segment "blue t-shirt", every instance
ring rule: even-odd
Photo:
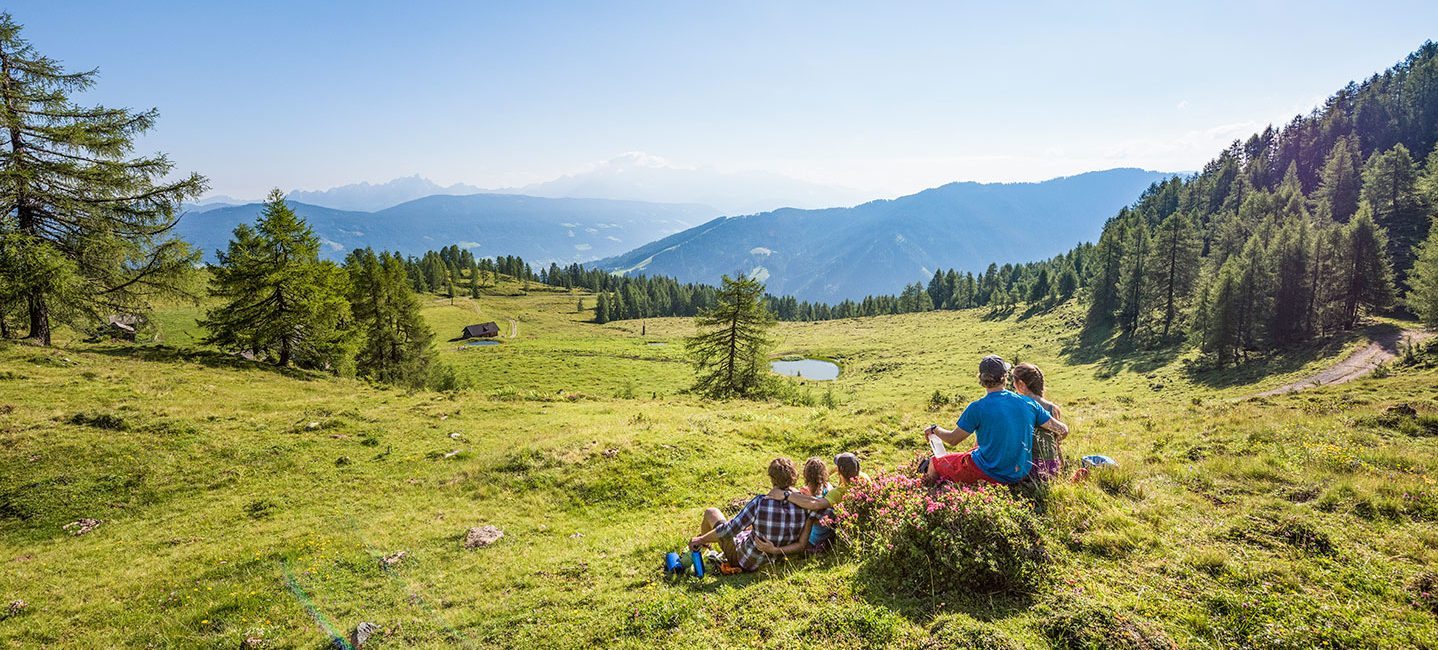
[[[969,404],[957,421],[958,428],[976,435],[978,446],[972,455],[975,464],[988,475],[1000,481],[1012,483],[1023,479],[1030,470],[1033,430],[1047,422],[1051,417],[1037,402],[1007,390],[989,393],[984,397]]]

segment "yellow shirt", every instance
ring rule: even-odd
[[[846,495],[849,488],[857,481],[869,481],[870,477],[862,471],[858,476],[831,489],[824,497],[831,507],[839,505]]]

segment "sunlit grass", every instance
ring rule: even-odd
[[[1408,584],[1438,562],[1438,440],[1418,423],[1383,421],[1383,408],[1402,401],[1433,417],[1438,375],[1398,370],[1392,376],[1263,400],[1236,399],[1324,366],[1354,342],[1291,354],[1280,373],[1251,384],[1189,370],[1190,355],[1154,352],[1104,359],[1073,350],[1073,307],[1025,320],[988,318],[981,310],[779,325],[777,353],[831,358],[843,367],[838,381],[803,383],[814,396],[833,389],[835,408],[702,401],[684,393],[691,373],[681,349],[690,321],[661,319],[593,325],[567,293],[532,291],[530,295],[430,300],[425,307],[442,357],[471,387],[453,394],[411,393],[311,373],[275,370],[197,348],[199,307],[168,308],[159,315],[160,344],[136,347],[63,338],[53,351],[13,344],[0,348],[0,605],[19,599],[29,607],[0,621],[0,646],[234,646],[249,635],[281,647],[321,645],[326,622],[345,632],[362,619],[388,630],[383,646],[451,647],[628,645],[814,647],[916,646],[962,628],[1027,646],[1049,643],[1048,622],[1122,614],[1156,626],[1181,645],[1436,645],[1433,613],[1414,605]],[[895,597],[866,586],[844,555],[782,563],[750,576],[666,581],[658,570],[663,551],[680,549],[705,506],[721,506],[763,488],[766,460],[858,450],[871,471],[897,468],[922,451],[917,431],[930,422],[950,423],[975,395],[974,363],[989,351],[1040,364],[1074,431],[1066,456],[1101,453],[1119,460],[1121,469],[1079,485],[1058,484],[1041,496],[1041,520],[1057,554],[1053,584],[1031,601],[979,594],[936,602]],[[491,320],[501,324],[500,346],[462,350],[448,340],[464,325]],[[506,537],[491,547],[466,551],[460,544],[467,527],[499,525]],[[104,520],[89,534],[73,537],[61,527],[82,517]],[[399,550],[407,557],[389,569],[379,559]],[[930,411],[936,390],[955,404]],[[1074,610],[1049,607],[1076,597]]]

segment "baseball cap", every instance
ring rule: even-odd
[[[998,381],[1006,379],[1009,372],[1012,366],[999,356],[995,355],[989,355],[980,360],[979,367],[979,374],[982,379],[988,381]]]

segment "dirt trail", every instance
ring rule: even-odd
[[[509,334],[507,338],[513,338],[517,337],[518,330],[517,325],[517,321],[513,319],[509,319],[510,330]]]
[[[1323,385],[1344,383],[1369,374],[1379,365],[1396,358],[1400,351],[1399,344],[1406,339],[1417,343],[1433,337],[1436,333],[1420,330],[1402,330],[1400,331],[1386,331],[1374,337],[1370,344],[1353,353],[1336,364],[1304,379],[1253,395],[1250,397],[1268,397],[1302,390]]]

